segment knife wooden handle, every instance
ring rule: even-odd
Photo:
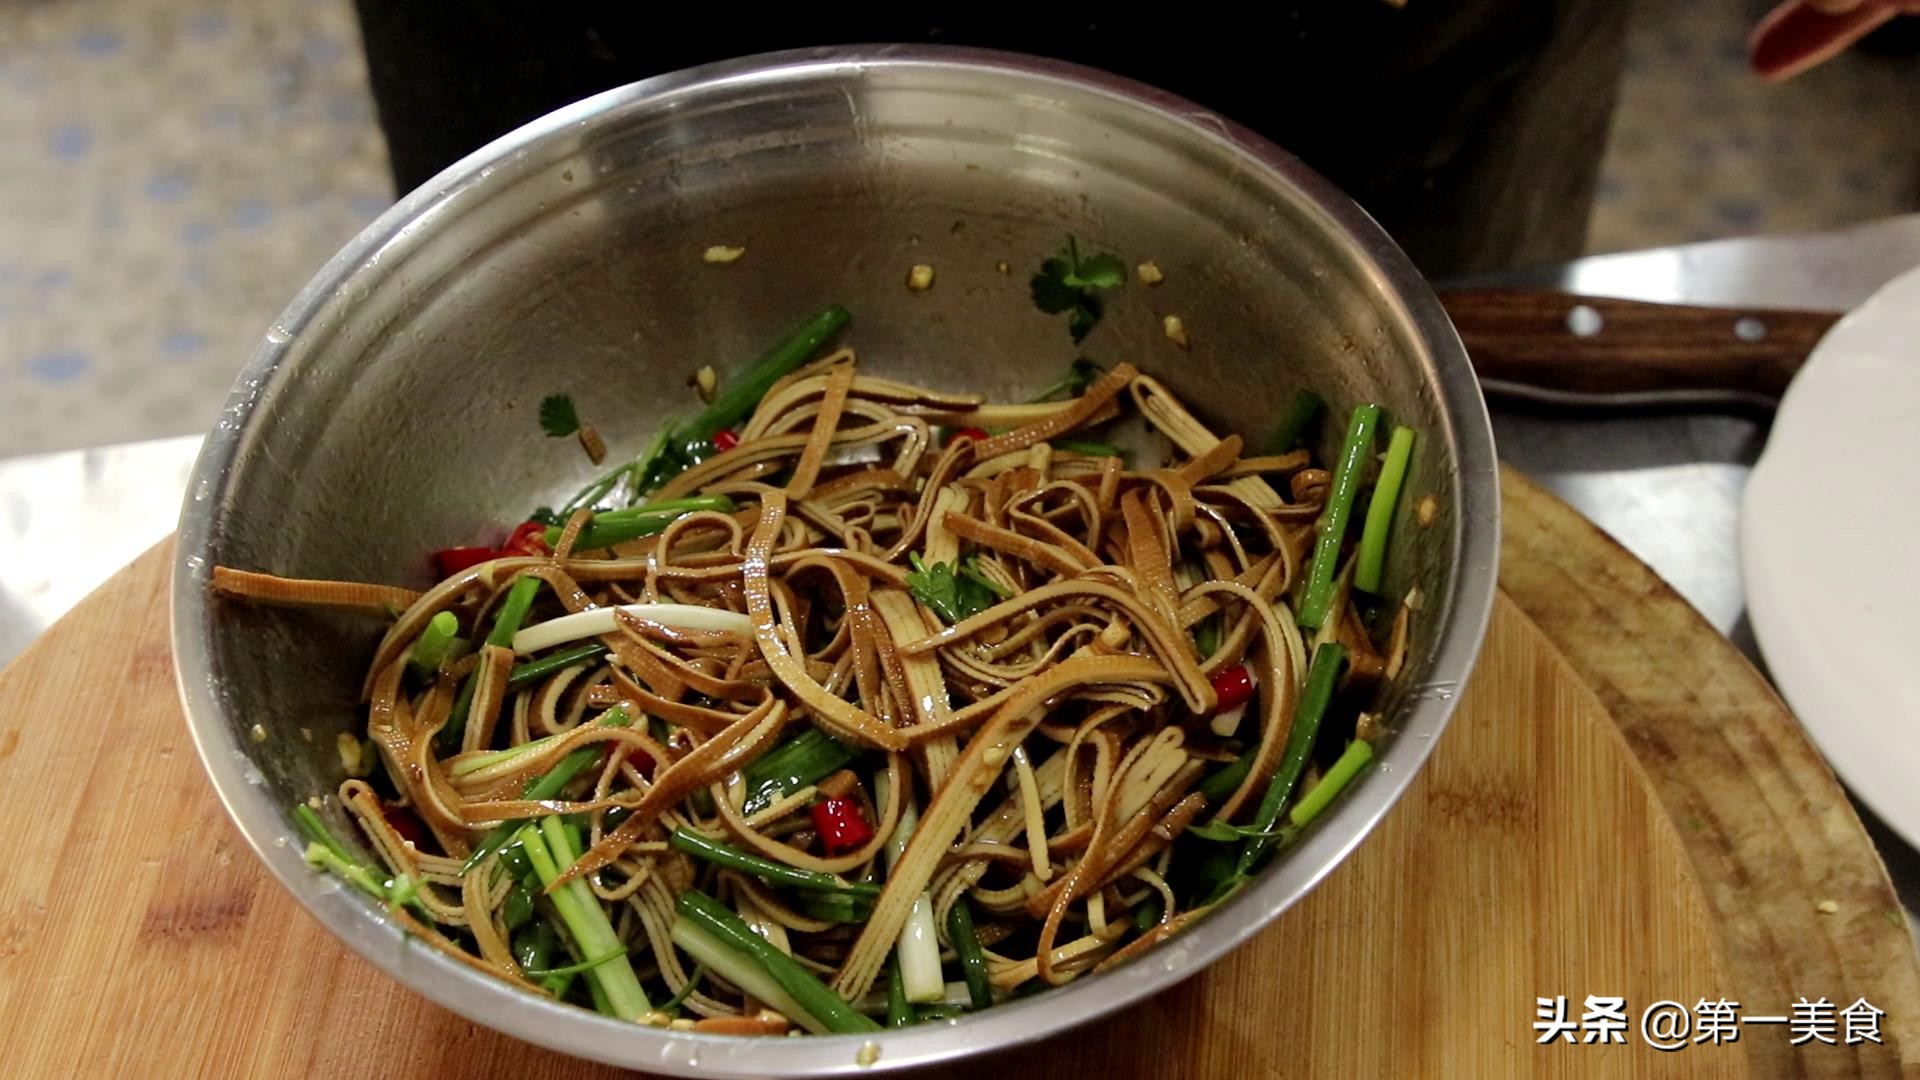
[[[1592,297],[1545,290],[1461,289],[1442,291],[1441,298],[1488,390],[1554,399],[1628,402],[1748,399],[1776,403],[1823,333],[1839,318],[1839,313],[1774,309],[1741,309],[1664,304]]]

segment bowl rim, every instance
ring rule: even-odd
[[[1023,1045],[1114,1013],[1180,981],[1242,944],[1310,891],[1368,835],[1411,783],[1446,724],[1485,638],[1496,590],[1500,507],[1493,438],[1487,410],[1460,340],[1429,284],[1376,222],[1330,182],[1261,135],[1171,93],[1090,67],[1017,53],[943,46],[858,45],[795,49],[728,60],[647,78],[564,106],[482,146],[395,203],[328,261],[276,319],[242,372],[194,467],[181,517],[170,594],[172,639],[179,693],[195,748],[228,815],[280,885],[332,934],[382,971],[444,1008],[523,1040],[578,1057],[681,1076],[836,1075],[932,1065]],[[813,1036],[790,1040],[707,1035],[629,1024],[539,997],[412,942],[367,899],[307,867],[281,808],[269,798],[212,681],[207,551],[254,406],[307,323],[383,248],[526,148],[612,111],[656,108],[730,84],[823,77],[871,69],[966,69],[1041,83],[1157,114],[1249,161],[1294,190],[1345,235],[1397,320],[1412,330],[1433,371],[1455,448],[1456,506],[1451,520],[1458,581],[1436,639],[1429,682],[1408,695],[1393,738],[1374,762],[1375,775],[1336,804],[1288,857],[1212,914],[1131,963],[964,1019],[866,1035]],[[868,1040],[884,1047],[878,1062],[862,1067],[855,1056]]]

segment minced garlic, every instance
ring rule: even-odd
[[[1190,340],[1182,319],[1176,315],[1165,315],[1162,320],[1163,331],[1167,339],[1183,350],[1189,348]]]

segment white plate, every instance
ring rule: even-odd
[[[1920,847],[1920,269],[1895,280],[1829,331],[1791,385],[1745,492],[1740,531],[1742,570],[1751,622],[1775,682],[1832,765],[1854,794],[1909,842]]]

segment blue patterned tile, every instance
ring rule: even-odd
[[[342,94],[334,97],[327,103],[327,115],[332,122],[339,124],[363,124],[371,119],[371,104],[364,94]]]
[[[190,192],[192,186],[189,178],[179,172],[161,172],[152,176],[145,185],[145,192],[148,197],[158,202],[179,202]]]
[[[125,46],[125,37],[118,29],[102,26],[88,28],[75,37],[74,45],[77,50],[86,55],[100,57],[110,56],[119,53]]]
[[[340,41],[327,35],[316,35],[307,39],[302,48],[302,54],[306,61],[317,66],[327,66],[337,62],[343,51]]]
[[[251,230],[261,228],[273,220],[274,212],[272,206],[264,200],[257,197],[248,197],[242,199],[234,205],[231,216],[232,222],[235,227],[242,230]]]
[[[195,14],[187,20],[186,27],[188,34],[195,39],[203,41],[212,40],[223,36],[230,28],[230,20],[224,12],[214,11],[203,11]]]
[[[95,198],[94,224],[108,233],[120,231],[126,224],[126,217],[122,200],[117,192],[100,192]]]
[[[29,375],[42,382],[53,384],[70,383],[86,375],[92,367],[92,359],[86,354],[76,350],[56,350],[38,354],[29,358],[26,363],[26,369]]]
[[[208,339],[203,333],[191,330],[175,330],[162,338],[158,346],[163,358],[174,361],[189,359],[205,352],[208,346]]]
[[[300,82],[300,73],[296,65],[286,62],[281,62],[272,65],[267,72],[267,81],[274,98],[273,106],[277,109],[291,108],[291,100]]]
[[[357,195],[350,198],[348,204],[349,211],[363,223],[371,222],[392,205],[393,200],[384,196],[366,195]]]
[[[53,129],[48,138],[47,145],[49,150],[55,157],[68,162],[76,161],[86,156],[93,146],[94,138],[92,131],[88,126],[78,123],[64,123]]]

